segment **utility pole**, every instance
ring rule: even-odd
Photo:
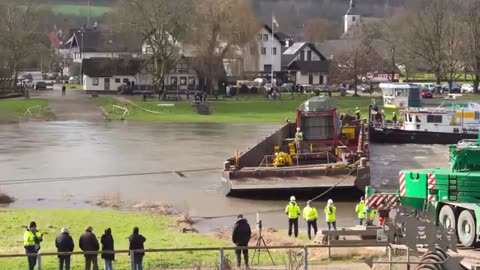
[[[86,0],[88,1],[88,10],[87,23],[87,27],[89,27],[90,21],[90,0]]]

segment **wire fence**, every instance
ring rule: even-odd
[[[329,245],[282,246],[254,246],[238,248],[234,247],[210,247],[153,249],[137,250],[133,251],[125,250],[118,250],[104,253],[115,253],[114,269],[134,269],[131,258],[135,252],[145,252],[143,269],[147,270],[168,269],[189,269],[202,270],[206,269],[225,270],[235,269],[237,264],[235,250],[249,249],[249,255],[248,260],[251,267],[265,269],[282,269],[293,270],[308,269],[316,265],[321,265],[333,258],[341,260],[352,255],[351,252],[353,247],[359,248],[376,247],[376,252],[385,255],[388,245],[385,241],[372,244],[342,245],[343,244]],[[38,270],[45,270],[58,269],[58,255],[71,255],[71,270],[85,269],[85,262],[84,255],[97,255],[98,259],[99,269],[103,268],[102,252],[75,252],[67,253],[47,252],[39,254],[0,254],[0,264],[11,269],[23,269],[27,267],[27,256],[36,256]],[[319,252],[326,254],[331,258],[318,259]],[[242,266],[246,265],[242,254]]]

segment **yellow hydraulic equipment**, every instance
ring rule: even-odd
[[[289,148],[289,154],[292,155],[296,154],[296,150],[295,145],[294,143],[290,143],[288,144]]]
[[[284,152],[276,152],[275,155],[274,162],[273,160],[273,165],[276,167],[291,166],[293,165],[293,161],[290,155]]]

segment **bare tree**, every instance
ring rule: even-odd
[[[7,59],[8,66],[14,77],[14,88],[17,84],[18,72],[18,68],[23,61],[33,54],[40,36],[38,29],[38,15],[39,10],[35,4],[31,1],[15,1],[7,4],[0,4],[0,48],[8,58]],[[29,99],[29,93],[27,89],[25,92],[25,97]]]
[[[335,38],[336,31],[336,26],[335,21],[330,20],[325,18],[309,18],[304,23],[305,27],[304,28],[305,33],[304,34],[306,40],[310,42],[321,42],[326,39]]]
[[[347,81],[353,84],[355,93],[354,96],[358,96],[357,87],[360,79],[365,78],[369,72],[374,72],[382,66],[382,59],[372,47],[371,41],[372,39],[369,32],[366,32],[362,27],[354,30],[359,32],[354,34],[360,39],[349,40],[349,46],[341,53],[335,56],[333,62],[330,66],[329,73],[330,82],[339,83],[343,83]]]
[[[127,37],[131,33],[139,33],[144,42],[142,50],[146,58],[146,65],[147,69],[152,75],[154,84],[157,90],[161,84],[163,88],[165,75],[171,71],[182,56],[181,52],[182,48],[181,40],[189,23],[189,11],[188,2],[183,0],[169,1],[171,0],[122,0],[117,8],[116,25],[115,31],[125,32]]]
[[[436,77],[437,84],[439,84],[442,78],[447,79],[450,85],[457,77],[461,68],[460,63],[460,43],[458,21],[455,17],[455,12],[451,9],[458,3],[454,0],[420,0],[416,2],[418,6],[411,7],[416,11],[411,20],[410,37],[410,50],[412,54],[421,59],[430,66]]]
[[[464,59],[465,63],[474,74],[473,86],[474,92],[478,94],[478,90],[480,79],[480,10],[480,0],[465,0],[462,5],[463,21],[463,31],[462,31],[464,54]]]
[[[197,69],[201,76],[207,79],[206,85],[208,85],[212,94],[214,83],[225,76],[225,72],[223,66],[223,61],[227,55],[233,51],[240,51],[244,45],[251,41],[258,29],[257,21],[252,9],[251,1],[247,0],[203,0],[201,1],[194,1],[193,8],[195,10],[194,21],[189,37],[191,43],[195,45],[198,54]]]

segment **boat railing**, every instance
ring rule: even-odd
[[[322,155],[326,154],[327,162],[327,164],[334,163],[336,162],[337,158],[335,155],[328,151],[322,151],[324,152],[304,153],[298,153],[294,155],[293,155],[296,161],[296,167],[300,167],[299,161],[299,157],[303,156],[316,155]],[[265,155],[260,164],[256,169],[257,170],[258,170],[263,167],[269,167],[269,160],[274,159],[276,155]],[[330,162],[333,161],[335,162]],[[293,166],[288,166],[291,167]]]

